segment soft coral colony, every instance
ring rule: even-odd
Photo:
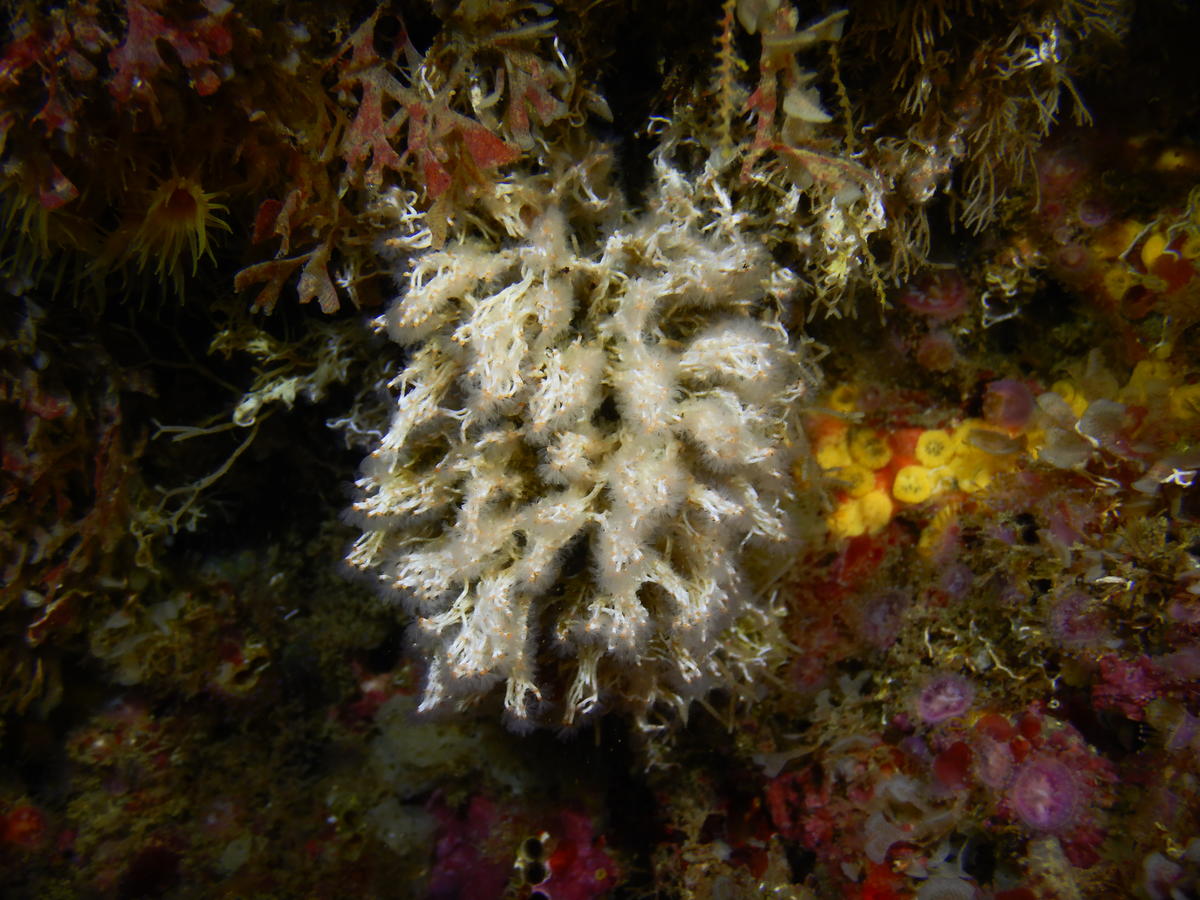
[[[416,611],[422,643],[431,647],[427,708],[454,694],[477,695],[503,678],[509,715],[526,720],[541,700],[569,722],[615,692],[642,706],[686,702],[762,662],[719,640],[729,626],[765,645],[772,639],[770,618],[750,602],[755,589],[741,565],[756,541],[782,543],[790,538],[785,508],[792,460],[804,451],[795,409],[811,381],[804,352],[789,344],[776,308],[788,282],[763,249],[741,237],[734,209],[703,209],[706,180],[694,185],[660,159],[646,213],[630,221],[620,200],[584,166],[513,186],[511,222],[521,242],[501,249],[464,238],[414,261],[405,294],[379,323],[414,352],[393,383],[399,396],[388,429],[358,482],[365,496],[354,506],[366,529],[349,556],[352,565],[374,571]],[[551,643],[573,673],[550,692],[537,647]]]
[[[327,12],[254,3],[75,2],[18,16],[0,62],[4,281],[25,302],[4,361],[7,434],[27,444],[3,457],[12,529],[2,601],[14,674],[3,707],[49,709],[62,693],[56,663],[79,632],[116,682],[175,698],[201,695],[271,707],[298,663],[285,638],[212,585],[214,569],[266,593],[242,568],[212,564],[170,592],[192,561],[169,547],[222,508],[210,495],[281,441],[271,427],[305,429],[302,396],[360,453],[345,562],[373,596],[307,600],[306,615],[338,623],[319,653],[326,685],[357,684],[321,726],[350,743],[370,738],[369,786],[321,782],[330,811],[305,863],[373,873],[350,849],[363,834],[403,858],[432,896],[598,897],[628,875],[628,891],[683,896],[997,897],[1188,896],[1200,878],[1200,811],[1195,800],[1200,666],[1197,339],[1200,154],[1188,136],[1135,109],[1110,85],[1121,60],[1137,60],[1184,112],[1196,113],[1158,54],[1153,16],[1113,0],[859,2],[808,7],[781,0],[727,0],[685,17],[682,4],[463,2]],[[214,299],[183,346],[254,358],[254,371],[212,378],[226,410],[178,436],[245,435],[223,461],[197,473],[125,421],[122,404],[165,418],[153,385],[131,371],[124,337],[92,387],[45,348],[90,345],[57,320],[85,294]],[[610,824],[630,818],[585,787],[576,804],[541,807],[520,739],[494,727],[497,714],[517,730],[590,726],[635,737],[637,785],[655,801],[652,850]],[[156,723],[132,700],[91,718],[71,744],[80,770],[105,772],[111,754],[150,791],[170,793],[169,779],[121,733],[187,742],[183,712]],[[220,854],[175,832],[135,855],[129,870],[101,861],[102,890],[135,896],[146,867],[250,871],[246,810],[211,815],[226,842]],[[12,854],[49,854],[25,798],[5,799]],[[380,606],[407,629],[403,662],[382,651]],[[80,819],[79,847],[105,847],[105,826]],[[146,472],[192,480],[188,488],[152,488]],[[621,28],[637,27],[645,46],[621,47]],[[95,174],[95,151],[115,160],[111,178]]]

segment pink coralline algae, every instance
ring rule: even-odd
[[[970,295],[969,286],[957,271],[949,270],[932,274],[922,278],[908,287],[900,298],[900,302],[912,312],[936,321],[946,321],[956,318],[966,312]]]
[[[449,899],[454,898],[499,896],[508,881],[510,862],[487,852],[488,837],[496,834],[502,824],[502,817],[494,804],[484,796],[472,797],[464,816],[458,816],[440,803],[432,808],[442,824],[436,847],[436,856],[428,887],[428,897]]]
[[[963,714],[970,706],[974,697],[974,690],[970,682],[959,676],[951,674],[943,674],[935,677],[927,683],[918,696],[917,709],[922,720],[929,724],[934,724]]]
[[[974,772],[980,783],[993,790],[1002,790],[1010,779],[1014,764],[1014,754],[1009,743],[981,734],[975,741]]]
[[[923,368],[932,372],[950,372],[958,361],[958,354],[953,338],[943,330],[934,330],[922,337],[917,344],[914,355],[915,362]]]
[[[1055,600],[1048,618],[1051,636],[1062,646],[1071,649],[1098,647],[1111,638],[1102,612],[1087,594],[1079,590],[1068,590]],[[1062,542],[1068,547],[1076,538],[1069,534],[1063,537]]]
[[[591,820],[583,814],[568,810],[561,812],[555,835],[556,839],[555,849],[547,860],[549,875],[537,888],[538,892],[551,900],[592,900],[605,894],[619,879],[617,865],[605,848],[604,837],[595,837]]]
[[[864,602],[859,611],[858,629],[860,634],[871,646],[881,650],[886,649],[894,643],[902,628],[904,614],[913,601],[907,592],[899,590],[888,590],[873,595]]]
[[[1021,820],[1030,828],[1038,831],[1055,833],[1064,831],[1073,823],[1079,807],[1081,791],[1074,775],[1064,764],[1053,758],[1036,758],[1025,763],[1018,772],[1009,792],[1010,802]]]
[[[596,900],[606,894],[621,878],[620,866],[607,850],[606,837],[597,834],[591,817],[572,809],[535,812],[528,808],[501,804],[482,794],[473,796],[463,810],[452,810],[439,796],[428,807],[440,822],[439,833],[426,897],[444,900],[462,900],[501,896],[512,880],[514,865],[513,855],[523,836],[545,827],[546,832],[525,842],[538,848],[524,869],[524,881],[535,893],[520,896],[540,896],[546,900]]]
[[[1144,721],[1146,706],[1162,692],[1162,674],[1146,656],[1131,660],[1125,660],[1109,654],[1099,660],[1101,681],[1092,686],[1093,700],[1097,709],[1115,710],[1134,721]]]
[[[1113,217],[1113,210],[1110,204],[1103,199],[1095,197],[1085,197],[1078,205],[1076,213],[1080,224],[1089,229],[1094,229],[1106,225]]]
[[[984,419],[991,424],[1010,429],[1021,429],[1027,425],[1035,407],[1033,394],[1025,384],[1013,379],[1001,379],[987,384],[983,404]]]

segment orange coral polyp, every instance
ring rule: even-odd
[[[198,205],[192,192],[183,187],[176,187],[163,205],[163,210],[172,216],[182,219],[195,215]]]
[[[228,209],[215,201],[217,194],[205,192],[195,180],[183,176],[174,176],[160,184],[153,192],[145,215],[134,235],[128,252],[137,258],[139,269],[144,271],[153,263],[156,275],[161,278],[171,278],[178,290],[183,282],[181,264],[186,265],[190,256],[191,274],[195,276],[201,256],[214,260],[208,234],[210,227],[230,231],[229,226],[218,214]]]

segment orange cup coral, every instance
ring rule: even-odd
[[[229,231],[229,226],[218,214],[227,210],[225,206],[214,201],[218,194],[205,192],[199,183],[190,177],[175,175],[160,183],[152,193],[146,213],[134,232],[126,250],[126,259],[136,259],[139,270],[144,271],[153,265],[156,276],[162,279],[170,278],[179,294],[183,293],[183,269],[190,259],[191,275],[195,275],[201,256],[213,257],[209,241],[209,228],[216,228]]]

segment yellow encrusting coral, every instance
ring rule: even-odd
[[[815,458],[837,500],[826,524],[834,538],[844,538],[879,533],[898,510],[934,501],[940,510],[955,498],[988,488],[996,474],[1014,471],[1036,453],[1022,454],[1022,447],[1034,445],[1037,432],[1030,427],[1021,437],[981,419],[970,418],[939,428],[877,428],[852,425],[828,415],[820,415],[814,426]],[[827,394],[822,408],[849,416],[855,415],[859,391],[847,385],[838,385]]]

